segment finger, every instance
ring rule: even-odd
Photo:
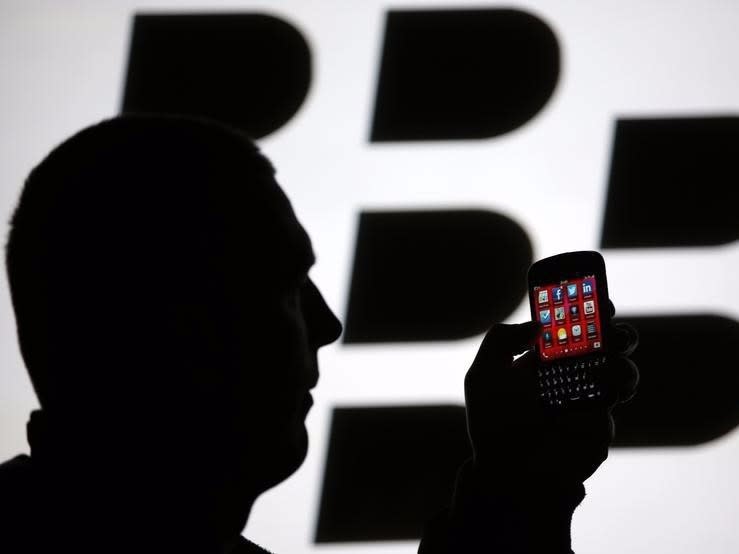
[[[625,403],[631,400],[636,393],[640,377],[638,366],[630,359],[624,358],[621,364],[622,377],[621,378],[621,386],[618,392],[618,403]]]
[[[512,360],[513,356],[521,353],[532,347],[538,335],[540,327],[539,322],[530,321],[519,324],[495,324],[488,332],[484,338],[477,355],[474,363],[499,362],[503,359]]]
[[[512,364],[513,372],[513,376],[521,381],[526,387],[530,387],[533,392],[538,392],[537,379],[537,370],[540,366],[538,354],[532,350],[530,350],[516,359]]]
[[[637,331],[632,325],[625,323],[615,323],[611,329],[611,350],[625,356],[630,356],[638,346],[639,340],[639,335]]]
[[[508,387],[512,378],[515,382],[515,376],[511,370],[514,355],[525,350],[535,342],[539,326],[538,322],[529,322],[515,325],[496,324],[490,329],[484,338],[473,363],[465,376],[465,394],[470,395],[480,394],[489,390],[491,385],[502,386],[506,382]]]
[[[612,406],[618,403],[623,403],[628,401],[634,396],[639,380],[639,373],[638,368],[634,362],[624,356],[615,356],[610,358],[602,370],[601,375],[608,401],[608,405]]]

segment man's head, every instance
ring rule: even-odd
[[[41,404],[52,420],[71,422],[68,427],[98,433],[91,444],[115,451],[145,449],[164,456],[181,456],[186,466],[220,468],[211,489],[242,479],[239,488],[257,494],[295,471],[306,453],[304,420],[309,402],[308,390],[318,381],[317,348],[335,340],[342,328],[306,275],[314,259],[310,242],[274,177],[273,168],[249,139],[221,125],[193,119],[158,117],[127,117],[110,120],[81,131],[54,150],[29,176],[13,219],[7,247],[7,267],[22,353]]]

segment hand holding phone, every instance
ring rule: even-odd
[[[518,325],[495,324],[487,333],[465,378],[465,396],[468,432],[474,456],[459,472],[452,510],[446,520],[456,522],[443,539],[455,551],[471,551],[470,545],[491,546],[490,537],[495,536],[504,547],[515,544],[520,551],[537,552],[551,550],[570,551],[569,526],[573,511],[584,495],[583,482],[592,475],[606,458],[614,434],[613,407],[633,395],[638,379],[638,371],[628,357],[637,344],[635,331],[610,322],[614,309],[608,298],[604,274],[588,267],[583,274],[571,273],[553,280],[545,273],[542,282],[536,281],[535,309],[539,307],[539,291],[563,286],[562,295],[567,295],[567,284],[580,287],[570,292],[572,302],[555,291],[550,299],[551,289],[541,303],[549,305],[551,317],[553,307],[574,305],[576,291],[578,314],[582,321],[598,321],[597,332],[572,342],[573,354],[568,340],[547,349],[541,317]],[[579,363],[589,356],[601,356],[607,362],[591,373],[599,395],[563,399],[562,404],[542,402],[539,372],[543,366],[565,360]],[[583,324],[566,318],[560,326]],[[584,302],[594,300],[586,316]],[[568,406],[572,409],[551,409],[550,405]],[[505,518],[490,517],[494,513],[505,514]],[[538,268],[529,276],[537,277]]]
[[[637,337],[634,330],[620,324],[612,325],[609,334],[610,352],[605,364],[598,369],[597,382],[602,394],[596,399],[569,402],[568,409],[552,409],[548,403],[542,401],[537,383],[542,379],[536,374],[541,366],[540,355],[533,346],[540,340],[541,327],[536,321],[516,325],[496,324],[487,333],[465,378],[465,398],[468,432],[473,452],[473,464],[504,486],[508,483],[519,484],[522,479],[537,487],[546,487],[552,484],[582,482],[590,476],[605,459],[615,431],[612,410],[617,404],[628,401],[634,395],[639,378],[638,369],[628,357],[637,345]],[[608,304],[609,315],[613,315],[613,306]]]

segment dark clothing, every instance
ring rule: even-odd
[[[571,554],[570,539],[570,524],[573,511],[585,495],[581,484],[570,489],[530,490],[526,487],[509,484],[493,484],[475,472],[470,462],[460,469],[452,505],[427,524],[419,550],[419,554],[438,554],[490,552],[505,554],[524,553]],[[20,455],[0,465],[0,552],[12,554],[23,553],[52,552],[65,549],[49,534],[48,515],[43,512],[44,502],[39,494],[38,479],[31,456]],[[232,554],[270,554],[267,550],[243,538]]]
[[[508,476],[497,476],[494,480],[478,474],[469,461],[460,469],[451,506],[427,524],[418,552],[424,554],[478,553],[521,554],[545,553],[550,554],[571,554],[570,525],[573,512],[584,497],[584,486],[579,483],[569,487],[546,485],[535,487]]]
[[[36,529],[32,522],[37,521],[36,487],[33,482],[30,456],[20,455],[0,465],[0,551],[7,552],[32,552],[36,550],[31,546],[35,542],[39,542],[38,535],[44,533],[46,529]]]
[[[53,522],[49,513],[45,511],[46,504],[40,492],[39,479],[32,458],[27,455],[20,455],[0,465],[0,551],[4,554],[41,554],[72,551],[53,532]],[[271,554],[266,550],[243,538],[233,550],[231,554]],[[99,550],[100,554],[106,554],[107,548],[102,545]],[[121,532],[125,532],[126,524],[121,523]],[[115,542],[115,537],[111,537],[111,542]]]

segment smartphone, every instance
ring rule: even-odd
[[[597,400],[604,395],[603,385],[599,380],[599,368],[605,364],[611,315],[605,264],[602,256],[596,251],[579,251],[565,253],[543,259],[533,264],[528,271],[528,288],[532,318],[542,325],[535,347],[539,364],[538,370],[539,396],[544,405],[556,407],[566,407],[573,404]]]

